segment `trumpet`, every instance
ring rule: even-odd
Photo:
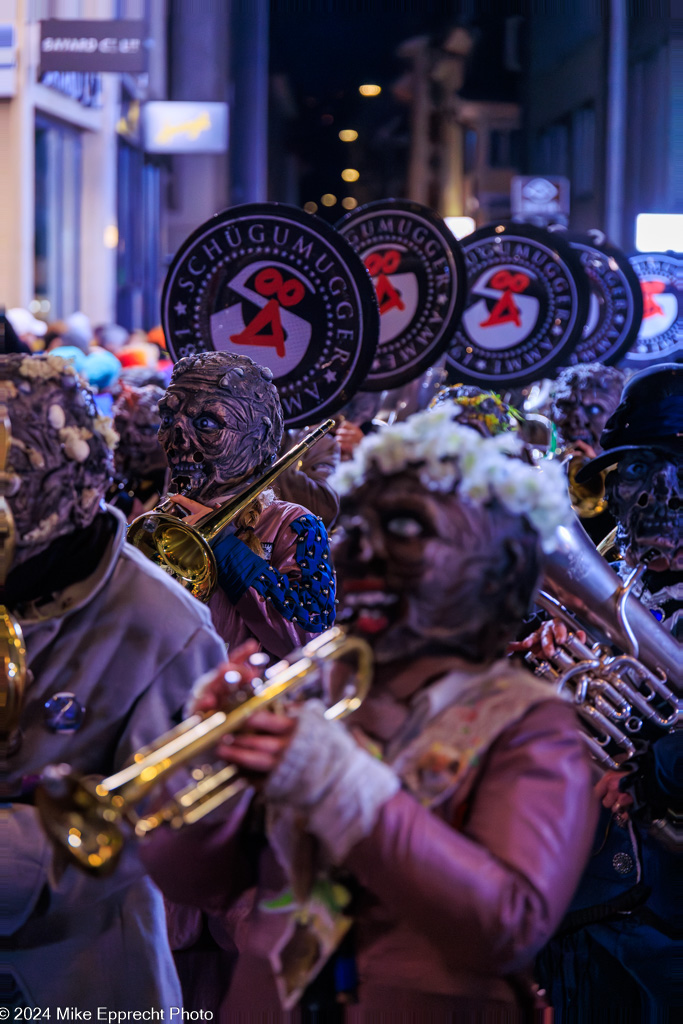
[[[211,543],[245,508],[283,472],[301,458],[303,454],[334,427],[335,421],[329,418],[277,460],[261,477],[217,509],[207,513],[192,527],[169,512],[172,503],[168,499],[151,512],[139,516],[128,527],[127,540],[160,568],[172,576],[202,602],[208,602],[217,585],[217,566]]]
[[[301,701],[310,697],[314,684],[326,698],[326,719],[342,719],[362,705],[372,681],[372,654],[370,646],[362,639],[349,636],[335,626],[265,671],[263,680],[254,680],[247,689],[239,687],[227,709],[193,716],[136,753],[130,765],[100,781],[72,773],[66,765],[51,766],[43,773],[43,780],[36,793],[36,803],[45,831],[57,847],[69,854],[72,861],[91,874],[106,875],[114,869],[124,847],[126,825],[138,839],[147,836],[165,824],[174,830],[195,822],[244,790],[249,784],[232,765],[202,765],[191,771],[193,781],[179,790],[153,811],[138,812],[138,805],[173,773],[213,748],[224,737],[240,728],[255,712],[286,696],[290,700]],[[356,662],[352,680],[337,695],[325,684],[325,665],[351,656]]]

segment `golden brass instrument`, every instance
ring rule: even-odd
[[[44,782],[35,795],[44,829],[59,848],[64,849],[79,866],[92,873],[105,874],[113,869],[123,848],[126,823],[140,839],[165,824],[176,829],[199,819],[249,786],[234,766],[201,766],[192,772],[193,780],[154,811],[138,813],[137,805],[179,768],[192,762],[198,755],[212,750],[220,739],[241,727],[255,712],[270,705],[279,698],[307,699],[314,681],[327,697],[326,719],[341,719],[358,708],[369,691],[372,677],[372,651],[364,640],[346,635],[339,627],[333,627],[266,671],[260,687],[255,679],[251,693],[241,687],[235,692],[235,702],[228,710],[193,716],[134,755],[133,764],[100,781],[78,776],[57,765],[44,773]],[[332,694],[326,684],[324,666],[349,656],[356,658],[353,684],[344,688],[340,695]]]
[[[26,654],[21,627],[8,608],[0,603],[0,657],[1,661],[0,682],[0,756],[5,756],[15,751],[21,741],[18,727],[27,675]],[[4,585],[12,563],[15,544],[15,528],[13,516],[6,497],[10,486],[11,477],[6,468],[11,444],[11,421],[0,381],[0,585]]]
[[[527,658],[538,675],[553,682],[559,692],[573,702],[586,728],[584,739],[595,758],[606,767],[617,769],[620,760],[634,755],[640,737],[672,730],[683,719],[683,659],[680,644],[630,592],[646,567],[638,567],[624,582],[600,556],[579,522],[558,529],[558,545],[546,559],[545,575],[536,602],[553,616],[562,619],[571,630],[567,641],[551,659]],[[584,645],[574,634],[580,628],[591,638]]]
[[[603,471],[592,478],[582,483],[576,481],[577,474],[590,459],[586,454],[570,447],[565,451],[563,460],[567,474],[570,499],[574,510],[580,518],[592,518],[599,515],[607,509],[607,501],[605,495],[605,479],[608,471]]]
[[[201,601],[208,602],[217,585],[217,564],[210,544],[243,510],[285,470],[300,459],[303,454],[335,426],[335,421],[329,418],[277,460],[262,476],[220,507],[207,513],[193,527],[168,511],[171,502],[165,501],[158,508],[135,519],[128,528],[127,540],[158,566],[171,575]]]

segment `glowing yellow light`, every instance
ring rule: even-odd
[[[114,249],[118,246],[119,236],[117,225],[111,224],[104,228],[104,244],[106,248]]]
[[[355,141],[358,137],[358,132],[354,130],[349,129],[339,131],[339,139],[344,142],[351,142]]]
[[[495,227],[494,231],[498,234],[502,233],[506,230],[505,229],[504,225],[499,225]]]
[[[361,95],[366,96],[378,96],[381,92],[381,86],[374,84],[364,84],[359,87],[359,91]]]
[[[360,176],[358,170],[351,168],[346,168],[341,172],[341,176],[344,181],[349,182],[353,182],[357,181]]]
[[[321,202],[324,206],[329,207],[335,205],[337,201],[337,197],[335,195],[327,193],[321,197]]]
[[[342,205],[345,209],[350,210],[356,208],[358,204],[357,200],[353,197],[345,197],[342,201]]]
[[[310,214],[315,214],[318,209],[318,204],[312,201],[310,201],[305,203],[303,207],[304,211]]]

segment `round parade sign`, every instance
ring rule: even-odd
[[[370,371],[363,385],[363,391],[379,391],[398,387],[414,379],[431,366],[445,351],[462,314],[466,295],[466,272],[461,247],[442,219],[427,207],[416,202],[388,199],[365,204],[345,216],[336,226],[359,255],[373,280],[379,305],[380,321],[379,345]]]
[[[505,222],[481,228],[463,240],[468,282],[468,300],[461,322],[448,350],[446,367],[450,381],[496,388],[502,385],[517,386],[548,376],[555,366],[567,364],[575,344],[580,340],[588,309],[588,284],[578,256],[558,234],[524,224]]]
[[[286,426],[305,426],[330,415],[347,403],[365,378],[374,359],[379,333],[379,317],[373,285],[358,255],[333,227],[296,207],[274,203],[240,205],[223,211],[198,227],[183,243],[169,268],[162,294],[162,323],[171,355],[176,359],[198,352],[215,350],[250,356],[256,363],[270,368],[281,399]]]
[[[634,343],[621,361],[620,366],[633,370],[639,370],[656,363],[680,361],[683,356],[683,261],[670,253],[639,253],[628,258],[641,285],[643,301],[643,313],[640,329]]]
[[[554,227],[552,232],[559,230],[563,238],[579,256],[583,269],[587,276],[590,290],[588,315],[579,341],[568,359],[568,365],[593,362],[611,365],[617,363],[633,345],[640,327],[643,311],[643,298],[638,278],[625,254],[607,241],[603,232],[597,229],[581,234]]]

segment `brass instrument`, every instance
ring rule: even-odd
[[[16,619],[4,604],[0,604],[0,756],[6,756],[16,751],[21,741],[18,727],[27,675],[26,654],[21,627]],[[4,585],[12,563],[15,544],[15,523],[6,496],[11,485],[11,477],[6,468],[11,444],[11,422],[0,382],[0,585]]]
[[[605,766],[616,769],[620,759],[634,756],[640,738],[673,729],[683,720],[683,659],[680,644],[630,592],[646,567],[634,569],[624,583],[597,552],[595,546],[578,522],[558,529],[558,547],[546,558],[546,570],[536,602],[553,616],[561,618],[574,632],[578,627],[588,633],[590,640],[584,645],[571,631],[567,641],[550,662],[527,656],[537,674],[552,681],[560,693],[573,702],[588,731],[584,737],[593,755]],[[624,653],[613,654],[612,646]]]
[[[607,510],[607,502],[605,494],[605,482],[607,471],[603,470],[590,479],[581,483],[576,482],[576,475],[591,458],[584,453],[570,447],[564,451],[564,463],[567,473],[569,493],[572,507],[580,518],[593,518]]]
[[[136,518],[128,527],[127,540],[160,568],[171,575],[201,601],[208,602],[217,585],[217,567],[211,544],[230,523],[264,490],[285,470],[300,459],[303,454],[335,426],[335,421],[329,418],[277,460],[263,475],[226,503],[202,517],[193,527],[168,511],[172,503],[167,500],[155,509]]]
[[[123,847],[126,823],[140,839],[165,824],[175,829],[199,820],[220,805],[249,786],[233,765],[201,766],[192,772],[193,780],[154,811],[138,813],[137,805],[179,768],[214,748],[220,739],[241,727],[254,713],[282,697],[301,700],[309,697],[313,682],[325,693],[329,704],[324,717],[339,720],[357,709],[369,691],[372,677],[372,650],[365,641],[347,635],[339,627],[333,627],[264,672],[264,680],[253,680],[250,691],[240,687],[231,708],[191,717],[135,754],[133,764],[100,781],[70,773],[61,765],[45,771],[44,780],[35,797],[44,829],[59,848],[69,853],[76,864],[91,873],[106,874],[114,868]],[[323,677],[326,664],[352,655],[357,661],[353,682],[338,695],[330,692]]]

